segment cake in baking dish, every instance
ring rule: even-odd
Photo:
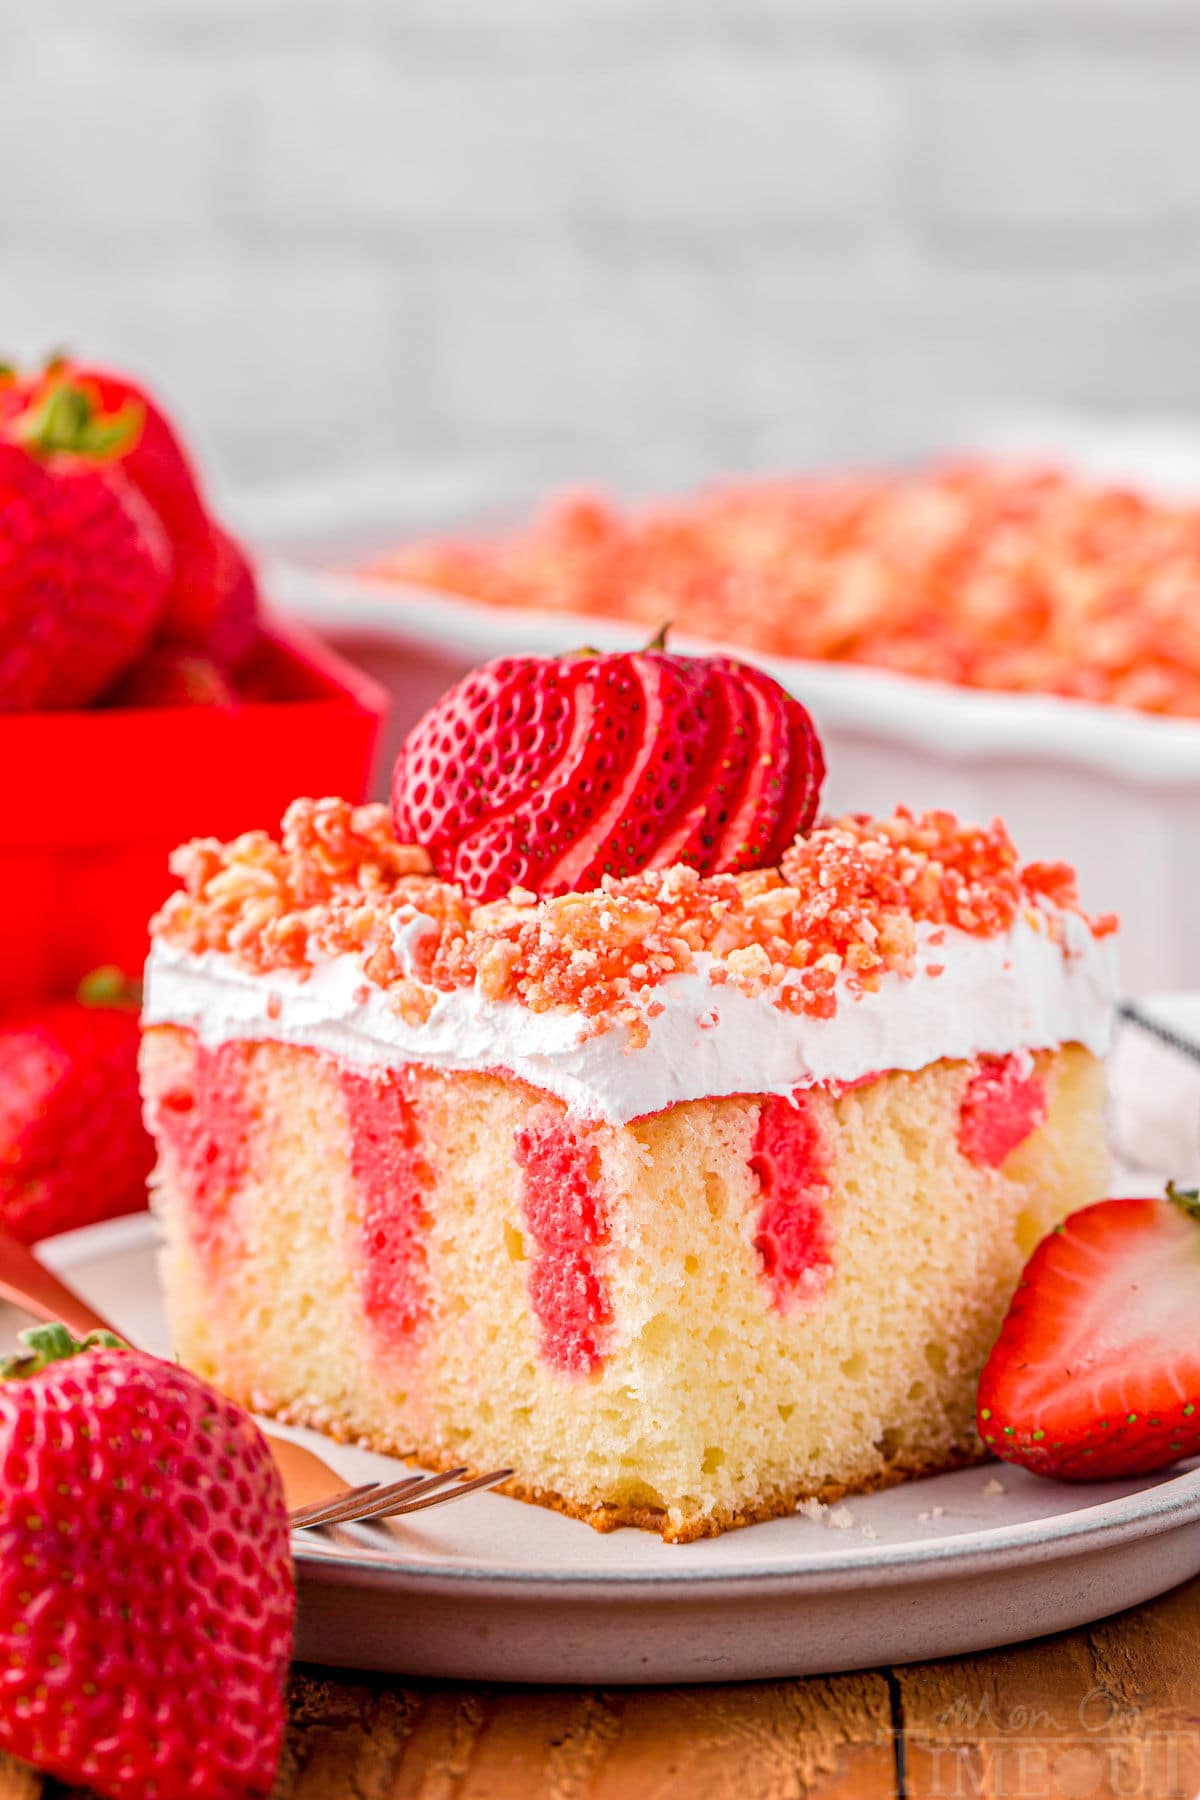
[[[299,800],[280,834],[190,845],[177,858],[184,885],[157,921],[147,983],[143,1072],[175,1345],[184,1361],[253,1408],[433,1465],[512,1466],[512,1491],[600,1526],[644,1525],[678,1542],[976,1457],[974,1385],[1029,1250],[1057,1220],[1106,1191],[1102,1065],[1113,987],[1111,921],[1088,920],[1062,865],[1021,866],[1001,824],[972,829],[947,814],[810,822],[816,795],[794,782],[780,822],[803,827],[776,855],[769,831],[739,823],[740,867],[705,869],[710,853],[561,890],[561,858],[621,858],[596,835],[641,815],[646,765],[626,784],[619,755],[563,830],[484,856],[478,834],[510,797],[512,770],[493,774],[460,857],[441,830],[428,742],[401,770],[395,817],[427,842],[400,842],[386,807]],[[631,710],[634,761],[667,716],[649,682]],[[583,703],[568,695],[541,750],[561,758]],[[519,700],[503,722],[521,756],[541,754]],[[820,758],[796,720],[772,765],[787,789],[786,753]],[[490,726],[472,740],[443,732],[439,754],[475,758]],[[692,741],[697,784],[714,779],[702,736]],[[517,867],[531,882],[488,897]]]
[[[681,630],[773,655],[873,666],[977,689],[1050,694],[1182,717],[1200,717],[1200,511],[1195,502],[1158,500],[1077,473],[974,459],[883,473],[748,479],[670,501],[625,508],[602,495],[567,495],[506,534],[416,541],[373,559],[364,572],[376,579],[432,588],[504,608],[599,615],[652,624],[666,615]]]

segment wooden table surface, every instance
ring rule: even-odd
[[[289,1736],[276,1800],[905,1800],[1200,1800],[1200,1578],[1148,1605],[1082,1630],[990,1654],[857,1674],[718,1687],[536,1690],[356,1677],[298,1668],[292,1683]],[[82,1795],[0,1760],[0,1800],[83,1800]]]

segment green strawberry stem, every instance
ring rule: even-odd
[[[110,1331],[94,1331],[82,1339],[76,1339],[65,1324],[56,1321],[29,1328],[19,1333],[19,1340],[26,1349],[0,1360],[0,1380],[29,1378],[55,1363],[92,1349],[103,1347],[123,1349],[127,1347],[122,1340]]]
[[[674,622],[665,618],[647,645],[643,643],[639,653],[643,657],[651,650],[667,650],[667,634]],[[596,644],[579,644],[578,650],[569,650],[568,657],[602,657],[607,654],[602,650],[597,650]]]
[[[1177,1206],[1196,1222],[1200,1224],[1200,1190],[1179,1188],[1174,1181],[1168,1181],[1166,1189],[1166,1199]]]
[[[51,387],[39,407],[25,417],[19,432],[20,441],[31,451],[43,455],[65,452],[96,458],[115,457],[132,448],[141,434],[146,410],[140,402],[127,399],[116,412],[101,413],[85,389],[69,381],[63,381]]]
[[[673,625],[673,621],[666,620],[644,646],[641,653],[664,652],[668,649],[668,634]],[[575,658],[595,658],[605,654],[597,647],[586,643],[567,654]]]
[[[83,1005],[91,1007],[122,1007],[135,1008],[141,1005],[141,984],[130,977],[118,965],[102,965],[92,970],[82,978],[76,991],[76,999]]]

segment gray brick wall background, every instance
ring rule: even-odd
[[[302,477],[357,489],[374,466],[378,503],[408,524],[566,479],[599,478],[633,489],[672,486],[718,471],[909,455],[960,435],[963,421],[1015,405],[1200,415],[1200,3],[1184,0],[8,0],[0,49],[0,337],[22,354],[64,342],[140,367],[176,403],[236,500]]]

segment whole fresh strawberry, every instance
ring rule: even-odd
[[[205,596],[194,595],[186,612],[178,599],[168,624],[167,635],[204,648],[229,669],[241,669],[261,639],[261,628],[257,574],[245,548],[219,525],[213,525],[215,553],[211,587]]]
[[[96,412],[128,415],[137,419],[137,427],[121,450],[121,471],[149,503],[164,528],[172,550],[172,575],[164,606],[163,631],[171,639],[204,650],[231,668],[246,657],[258,639],[257,588],[243,554],[211,516],[195,466],[177,430],[147,388],[126,374],[61,356],[28,382],[29,404],[36,408],[58,391],[82,395]]]
[[[25,1352],[0,1368],[0,1749],[70,1784],[84,1785],[113,1800],[245,1800],[270,1793],[283,1739],[283,1698],[294,1607],[288,1524],[279,1476],[265,1440],[250,1417],[186,1370],[123,1346],[107,1333],[78,1343],[62,1325],[23,1333]]]
[[[452,688],[410,732],[395,766],[391,798],[397,834],[428,849],[436,872],[479,900],[498,898],[518,884],[542,896],[597,887],[602,879],[683,862],[706,874],[771,865],[814,818],[824,767],[820,745],[806,709],[765,673],[729,658],[676,656],[657,643],[637,653],[504,658],[482,666]]]
[[[979,1384],[979,1433],[996,1455],[1041,1474],[1074,1481],[1145,1474],[1200,1452],[1200,1196],[1170,1187],[1167,1199],[1113,1199],[1079,1210],[1041,1242],[1031,1258]]]
[[[154,646],[129,669],[117,684],[104,698],[104,705],[117,708],[149,708],[207,706],[231,707],[237,703],[238,695],[225,668],[209,656],[180,645],[161,643]]]
[[[84,985],[85,1000],[51,1001],[0,1020],[0,1225],[25,1242],[144,1207],[155,1152],[142,1120],[137,1071],[139,1012],[113,984],[104,980]]]
[[[130,414],[101,415],[66,395],[53,395],[36,415],[24,414],[0,427],[0,711],[83,707],[109,686],[146,646],[162,618],[171,567],[169,548],[157,516],[114,459],[136,424]]]

